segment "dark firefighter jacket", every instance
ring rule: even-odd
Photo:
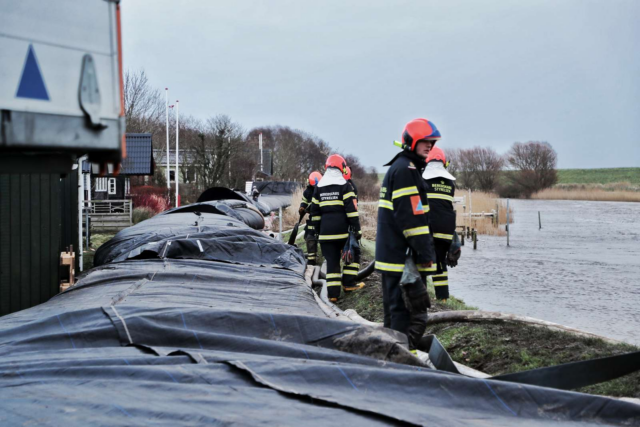
[[[358,192],[357,188],[355,184],[352,180],[348,180],[347,182],[351,185],[356,196],[356,199],[358,199]]]
[[[408,247],[412,248],[417,265],[436,261],[434,248],[429,226],[429,206],[426,194],[426,185],[421,176],[421,170],[425,165],[423,160],[413,153],[404,151],[390,162],[390,167],[385,176],[381,187],[378,211],[378,221],[376,243],[376,269],[384,273],[398,276],[402,274]]]
[[[304,210],[309,210],[309,206],[311,202],[315,187],[311,185],[307,185],[303,193],[301,202],[300,207],[306,209]]]
[[[455,232],[456,220],[456,214],[453,205],[453,199],[455,191],[455,185],[453,181],[442,177],[437,177],[425,181],[427,188],[427,195],[430,208],[430,225],[433,238],[451,241]]]
[[[321,241],[346,239],[348,236],[349,226],[353,226],[356,231],[360,231],[360,225],[355,194],[350,184],[346,183],[342,185],[330,185],[323,187],[316,186],[312,200],[310,213],[312,225],[319,234],[318,240]]]

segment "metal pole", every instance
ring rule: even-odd
[[[166,175],[167,187],[170,191],[170,163],[169,154],[170,150],[169,145],[169,122],[168,118],[169,116],[168,111],[169,113],[168,94],[168,88],[165,88],[166,112],[166,160],[167,166]]]
[[[78,159],[78,234],[78,247],[79,271],[83,272],[83,249],[82,228],[83,220],[82,220],[84,200],[84,178],[82,172],[82,164],[85,157],[84,155]],[[76,268],[73,265],[72,268]]]
[[[473,214],[472,205],[472,199],[471,201],[472,193],[471,188],[469,188],[469,226],[470,228],[472,224],[472,212]]]
[[[509,200],[507,197],[507,204],[506,223],[507,241],[507,246],[510,246],[510,239],[509,220]]]
[[[176,196],[176,202],[175,206],[177,207],[180,206],[179,201],[179,102],[180,101],[176,100],[176,164],[175,168]]]
[[[260,133],[259,136],[259,141],[260,159],[260,171],[263,172],[263,152],[262,137],[262,133]]]
[[[540,231],[542,227],[541,224],[541,215],[540,211],[538,211],[539,225],[539,229]]]
[[[279,239],[282,240],[283,240],[282,234],[283,228],[283,222],[282,220],[283,210],[281,206],[279,209]]]

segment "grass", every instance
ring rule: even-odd
[[[622,182],[628,182],[636,185],[640,185],[640,168],[605,168],[601,169],[562,169],[558,170],[558,184],[604,184]]]
[[[618,190],[608,191],[605,189],[594,187],[582,189],[561,187],[556,186],[542,191],[532,195],[532,199],[551,200],[573,200],[596,201],[634,202],[640,202],[640,189],[637,191],[622,191]]]
[[[609,344],[597,339],[578,338],[565,333],[511,323],[458,323],[440,324],[430,327],[428,332],[436,335],[455,361],[491,375],[497,375],[522,371],[578,361],[599,358],[635,351],[639,348],[629,345],[617,345]],[[576,390],[582,392],[601,395],[621,397],[640,397],[640,373],[635,373],[618,379]]]
[[[90,247],[83,251],[83,272],[93,268],[93,261],[95,252],[101,245],[105,243],[113,237],[114,237],[115,233],[106,233],[102,234],[92,234],[90,241]]]

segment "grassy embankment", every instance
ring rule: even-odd
[[[106,233],[102,234],[92,234],[90,240],[90,247],[83,251],[83,272],[93,268],[93,260],[95,255],[95,251],[103,244],[112,238],[116,233]]]
[[[566,363],[603,357],[639,350],[639,348],[629,345],[617,345],[609,344],[597,339],[588,339],[576,337],[565,333],[513,323],[501,322],[493,322],[473,323],[446,323],[428,326],[427,334],[435,334],[455,361],[491,375],[505,374]],[[381,282],[380,276],[376,272],[366,280],[367,286],[359,292],[343,297],[338,304],[342,310],[353,308],[365,319],[376,322],[383,322],[383,312]],[[615,380],[577,390],[582,392],[608,396],[640,398],[640,372]],[[432,301],[430,312],[453,310],[473,310],[478,309],[467,305],[462,301],[452,296],[446,303],[436,302],[433,286],[429,286],[428,290]],[[364,256],[367,261],[373,258],[372,251],[375,243],[369,242],[364,245]]]

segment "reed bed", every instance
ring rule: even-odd
[[[458,193],[458,196],[465,196],[465,206],[458,204],[454,204],[457,214],[456,225],[475,228],[478,234],[502,236],[506,235],[505,227],[507,218],[507,210],[506,201],[499,198],[495,193],[479,192],[471,192],[471,203],[469,203],[469,192],[463,190]],[[470,217],[463,214],[469,212],[470,206],[474,213],[486,213],[497,212],[497,221],[492,217]],[[509,222],[513,224],[513,208],[509,207]]]
[[[640,202],[640,187],[627,182],[618,182],[620,183],[598,184],[560,184],[532,195],[532,199],[549,200],[573,200],[596,201]]]

